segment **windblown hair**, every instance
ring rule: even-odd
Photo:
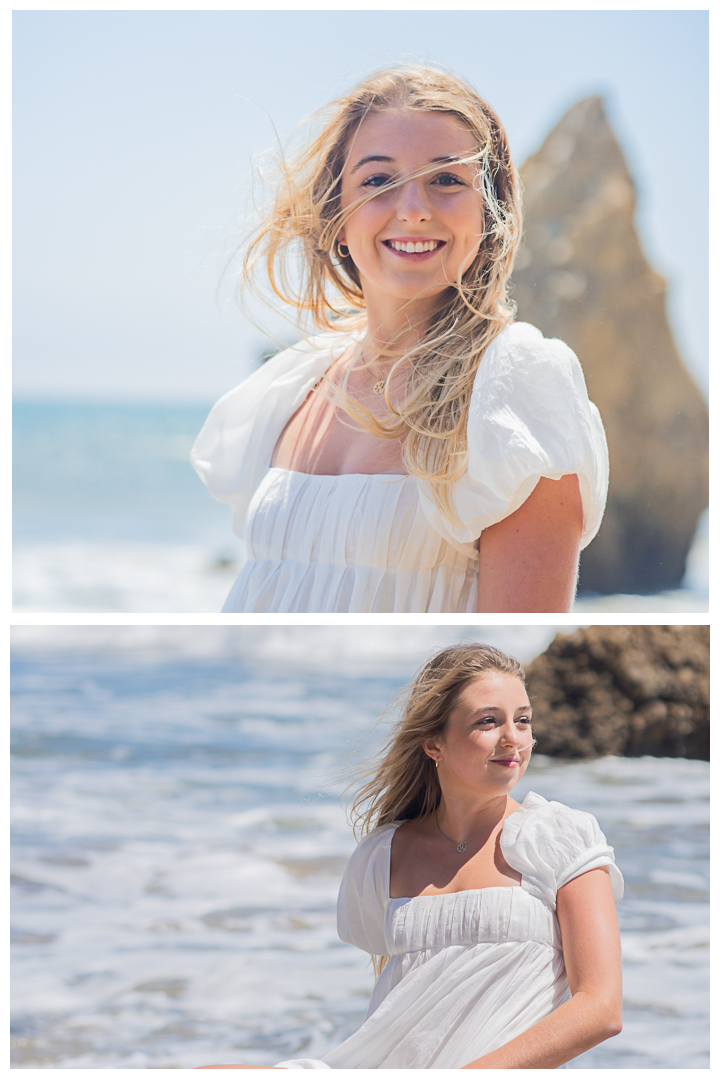
[[[441,512],[455,519],[449,486],[467,471],[467,418],[474,377],[488,345],[514,317],[514,306],[508,297],[508,283],[521,233],[520,181],[510,154],[506,134],[495,113],[470,85],[454,75],[430,66],[402,66],[375,73],[314,117],[321,127],[306,147],[290,159],[278,158],[277,194],[272,209],[249,243],[243,266],[243,284],[256,287],[258,268],[264,266],[275,294],[320,329],[363,333],[365,305],[359,274],[350,254],[342,258],[337,250],[337,235],[359,204],[342,211],[340,203],[342,179],[349,148],[360,124],[369,114],[398,109],[439,112],[457,117],[476,138],[476,151],[462,161],[475,170],[474,186],[483,205],[483,232],[476,259],[448,289],[443,303],[415,346],[402,348],[390,341],[387,356],[395,358],[391,372],[402,362],[408,389],[403,403],[395,407],[390,404],[388,378],[384,395],[391,417],[384,423],[343,390],[330,390],[352,418],[377,437],[389,440],[404,438],[404,458],[407,471],[430,483],[433,498]],[[422,175],[438,167],[428,166],[415,175]],[[378,196],[377,189],[369,191],[367,200]]]
[[[441,791],[434,762],[424,750],[423,741],[441,736],[460,695],[469,681],[489,673],[497,673],[518,678],[525,684],[525,672],[519,661],[488,645],[472,643],[449,647],[434,655],[420,670],[402,696],[401,714],[386,743],[365,774],[367,781],[354,797],[350,812],[356,834],[363,836],[379,826],[395,821],[419,818],[432,814],[440,803]]]
[[[464,687],[473,679],[489,673],[497,673],[518,678],[525,684],[525,672],[519,661],[490,646],[474,643],[449,647],[434,655],[420,670],[402,696],[401,714],[385,745],[366,773],[367,781],[356,794],[349,810],[355,833],[361,837],[386,823],[423,817],[433,813],[440,803],[441,791],[434,762],[422,746],[423,740],[440,737]],[[372,961],[376,979],[388,961],[388,956],[373,956]]]

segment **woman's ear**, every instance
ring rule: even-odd
[[[421,745],[426,754],[437,763],[438,758],[440,754],[440,748],[435,738],[431,738],[422,741]]]

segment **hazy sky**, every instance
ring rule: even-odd
[[[639,230],[647,255],[669,284],[670,317],[681,353],[706,386],[708,293],[707,241],[707,11],[318,11],[24,11],[14,15],[15,143],[15,383],[17,396],[49,397],[187,399],[210,402],[246,375],[265,339],[217,289],[224,265],[242,236],[237,224],[247,205],[252,157],[273,144],[274,126],[284,139],[304,117],[377,67],[408,58],[437,61],[467,77],[499,112],[519,163],[535,150],[566,109],[583,96],[601,94],[639,190]]]

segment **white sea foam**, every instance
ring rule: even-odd
[[[237,571],[236,564],[214,554],[213,549],[199,543],[172,544],[136,542],[132,543],[76,541],[69,540],[50,544],[38,542],[15,545],[13,607],[16,612],[46,611],[93,612],[219,612]]]
[[[14,551],[13,609],[17,612],[196,612],[219,613],[241,564],[240,545],[228,531],[226,543],[96,542],[81,540],[17,542]],[[648,596],[624,594],[581,597],[573,604],[573,615],[601,612],[708,612],[707,539],[701,536],[693,549],[691,563],[696,569],[686,579],[685,587]]]
[[[515,655],[523,662],[529,662],[548,645],[557,631],[572,632],[574,625],[504,626],[478,624],[404,626],[376,625],[367,628],[348,626],[267,626],[262,628],[241,626],[93,626],[89,627],[17,626],[12,628],[12,638],[16,647],[29,651],[118,656],[127,655],[153,663],[161,660],[237,658],[262,666],[281,664],[284,672],[325,672],[346,675],[374,673],[410,675],[417,665],[432,651],[458,640],[479,640]]]

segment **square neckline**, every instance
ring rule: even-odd
[[[273,464],[278,446],[287,427],[292,419],[305,405],[314,391],[321,383],[322,379],[338,360],[331,356],[329,363],[322,372],[319,380],[315,382],[302,400],[287,417],[274,443],[270,454],[267,472],[274,470],[279,472],[292,473],[307,477],[330,477],[334,478],[347,476],[352,477],[391,477],[397,479],[407,479],[411,474],[391,473],[381,473],[353,472],[331,474],[323,473],[310,473],[294,469],[288,469]],[[343,336],[352,340],[356,340],[354,334],[344,334]]]
[[[346,472],[333,474],[319,473],[309,473],[299,470],[286,468],[270,464],[268,468],[268,472],[273,471],[292,474],[307,477],[330,478],[335,479],[345,477],[367,477],[371,478],[386,477],[396,479],[407,479],[412,474],[390,473]]]
[[[395,826],[391,835],[388,847],[388,862],[386,879],[387,883],[387,893],[389,901],[404,901],[436,899],[440,897],[461,895],[467,893],[477,893],[491,890],[523,888],[523,875],[521,874],[520,880],[516,885],[498,886],[488,886],[476,888],[459,890],[452,892],[410,896],[394,897],[390,895],[390,887],[392,840],[397,830],[406,820],[390,823]],[[499,835],[501,836],[508,818],[523,808],[521,803],[518,808],[505,818]]]

